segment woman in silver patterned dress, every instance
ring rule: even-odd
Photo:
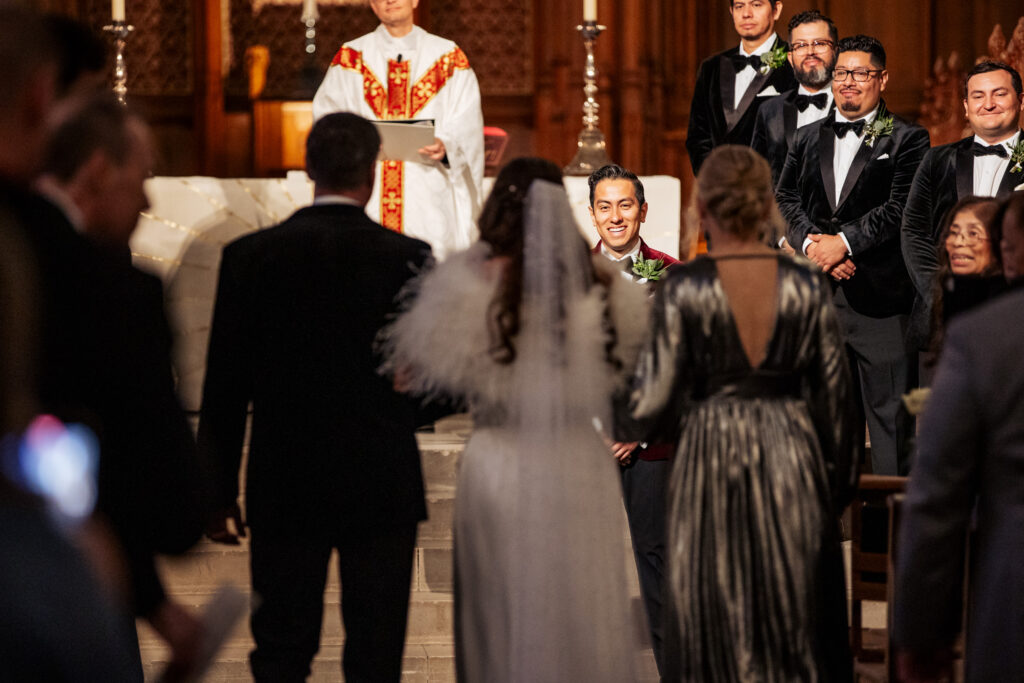
[[[725,146],[713,151],[696,182],[695,207],[709,240],[709,255],[675,268],[655,296],[649,339],[638,364],[631,397],[634,416],[652,430],[680,435],[669,486],[668,620],[664,644],[669,681],[782,681],[851,680],[852,668],[847,642],[845,595],[837,519],[855,489],[857,463],[848,364],[827,281],[808,261],[765,247],[765,238],[778,221],[767,163],[747,147]]]

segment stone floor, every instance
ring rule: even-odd
[[[467,418],[459,416],[439,422],[434,433],[419,435],[430,520],[420,525],[411,590],[409,622],[403,667],[403,683],[448,683],[455,680],[452,629],[452,522],[456,469],[470,425]],[[248,594],[248,546],[230,547],[203,541],[185,557],[162,562],[162,571],[169,594],[196,612],[201,611],[221,585],[230,584]],[[343,637],[339,606],[340,593],[336,568],[332,567],[327,588],[320,652],[314,661],[311,682],[332,683],[341,681],[340,656]],[[251,680],[246,659],[252,644],[246,614],[236,626],[204,681],[228,683]],[[156,680],[167,662],[167,650],[153,632],[140,623],[139,635],[147,681]],[[635,627],[639,638],[646,638],[634,566],[627,538],[623,541],[623,557],[634,584]],[[865,629],[885,629],[885,603],[866,603],[862,612]],[[654,683],[658,678],[650,648],[637,651],[637,667],[643,683]],[[844,545],[844,554],[849,562],[849,542]]]

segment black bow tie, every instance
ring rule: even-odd
[[[972,146],[971,150],[974,157],[991,155],[1000,157],[1004,159],[1008,158],[1009,156],[1004,145],[1000,144],[988,146],[975,142]]]
[[[797,94],[795,104],[800,112],[805,112],[810,105],[815,106],[818,110],[824,109],[828,101],[828,96],[824,93],[818,93],[820,94],[813,95]]]
[[[761,55],[745,56],[738,53],[729,57],[733,63],[737,73],[741,71],[748,65],[755,70],[757,70],[762,66]]]
[[[833,129],[837,138],[843,138],[848,132],[852,132],[859,137],[863,132],[865,125],[865,120],[861,119],[861,120],[850,122],[833,122]]]

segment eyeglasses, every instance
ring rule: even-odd
[[[833,80],[837,82],[844,82],[850,74],[855,82],[864,82],[868,81],[872,74],[881,73],[885,69],[865,70],[867,69],[857,70],[849,70],[840,68],[836,68],[833,73]]]
[[[809,43],[793,43],[791,46],[791,52],[795,54],[805,54],[809,52],[817,54],[824,52],[834,47],[834,42],[825,40],[816,40]]]
[[[966,246],[974,246],[983,241],[988,241],[989,239],[983,231],[975,229],[970,229],[963,231],[951,230],[946,239],[947,245],[955,245],[959,238],[963,238],[963,241]]]

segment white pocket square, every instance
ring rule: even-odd
[[[887,159],[891,156],[887,153],[882,155],[877,158],[878,161],[886,159]]]
[[[769,87],[757,93],[757,97],[775,96],[780,94],[775,88],[774,86],[769,86]]]

